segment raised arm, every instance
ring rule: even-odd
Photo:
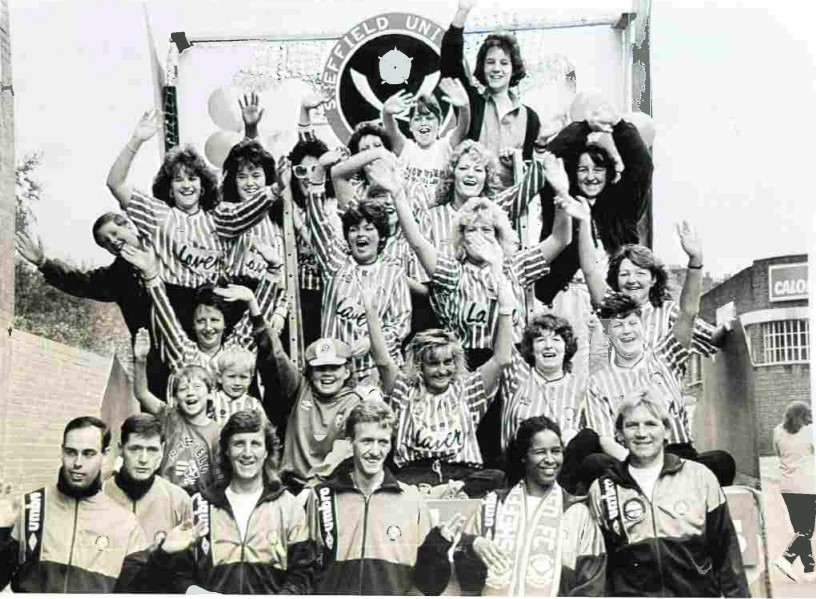
[[[300,108],[298,126],[298,135],[299,141],[311,141],[317,139],[314,129],[311,116],[311,111],[317,108],[322,104],[327,102],[328,98],[320,91],[313,91],[306,94],[302,99]]]
[[[307,224],[316,258],[323,274],[330,275],[335,272],[345,263],[348,251],[345,243],[338,238],[337,232],[325,210],[325,206],[327,198],[325,187],[325,163],[333,159],[329,154],[335,154],[339,157],[335,152],[330,152],[323,155],[308,179],[308,188],[306,202],[306,210]]]
[[[441,45],[440,62],[440,69],[442,77],[453,77],[459,79],[464,84],[469,84],[464,62],[463,43],[463,29],[469,14],[475,4],[475,0],[459,0],[451,25],[443,37]]]
[[[485,392],[488,397],[493,397],[500,381],[503,368],[511,363],[513,344],[513,316],[516,306],[516,299],[510,282],[502,271],[503,252],[495,239],[485,240],[476,241],[476,245],[485,244],[487,251],[478,247],[475,249],[487,258],[497,284],[498,292],[498,312],[499,316],[493,346],[493,355],[480,369],[484,383]]]
[[[159,413],[166,404],[149,391],[148,384],[148,378],[146,370],[147,358],[150,351],[150,338],[147,329],[143,328],[138,330],[135,338],[133,350],[134,354],[134,394],[140,405],[143,412],[155,415]]]
[[[382,114],[382,118],[385,131],[391,142],[394,154],[398,156],[401,156],[407,138],[402,133],[396,120],[396,116],[402,114],[407,115],[414,98],[407,90],[400,90],[387,99],[383,105]]]
[[[351,178],[365,167],[379,159],[391,159],[394,155],[384,147],[378,147],[365,150],[360,152],[343,160],[334,166],[331,171],[332,181]]]
[[[269,372],[274,379],[270,381],[264,380],[264,384],[277,391],[275,404],[265,406],[272,423],[280,427],[285,427],[288,416],[295,404],[299,387],[302,382],[302,376],[285,351],[279,336],[272,333],[262,316],[253,319],[254,328],[253,332],[258,349],[259,365],[259,372]]]
[[[119,203],[121,208],[125,209],[129,203],[133,188],[127,181],[130,168],[134,157],[144,142],[154,136],[161,125],[161,113],[156,110],[150,110],[143,114],[132,136],[120,153],[111,167],[106,182],[109,189]]]
[[[399,368],[390,353],[382,327],[379,315],[376,308],[376,299],[374,295],[375,291],[366,286],[358,279],[363,306],[365,310],[366,317],[370,340],[370,353],[376,365],[380,375],[383,395],[389,395],[393,389],[399,373]]]
[[[677,230],[683,250],[689,258],[685,281],[681,293],[679,303],[680,312],[674,326],[674,332],[675,336],[684,348],[689,348],[692,343],[692,336],[694,320],[699,312],[703,273],[703,255],[701,241],[688,222],[684,221],[677,226]]]
[[[436,267],[438,251],[421,232],[414,217],[409,201],[405,193],[405,187],[394,163],[383,160],[372,165],[368,173],[371,180],[388,191],[392,196],[402,230],[408,243],[416,254],[420,263],[429,277],[433,278]]]
[[[259,107],[259,99],[257,93],[252,92],[248,98],[245,94],[242,100],[238,99],[239,107],[244,125],[245,139],[258,139],[258,124],[264,114],[264,109]]]
[[[555,207],[555,216],[551,234],[539,244],[540,251],[549,263],[572,242],[572,215],[586,218],[578,203],[568,195],[569,182],[562,158],[556,158],[552,153],[545,153],[541,159],[544,171],[544,175],[556,192],[554,203]]]
[[[460,80],[455,78],[445,78],[440,81],[439,86],[444,95],[444,99],[456,109],[457,115],[457,125],[450,137],[449,142],[452,148],[456,148],[467,136],[471,123],[471,111],[470,100],[467,91]]]

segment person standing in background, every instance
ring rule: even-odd
[[[793,563],[800,557],[803,566],[806,582],[816,582],[811,542],[816,518],[816,468],[814,468],[814,451],[811,406],[803,401],[794,401],[787,406],[783,420],[773,431],[773,444],[776,453],[779,457],[780,481],[780,488],[794,532],[794,537],[787,546],[784,552],[773,564],[789,579],[798,582],[802,580],[793,569]]]

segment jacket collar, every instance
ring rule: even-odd
[[[201,491],[202,495],[208,502],[217,507],[224,509],[230,509],[229,501],[226,495],[226,491],[229,483],[221,482],[205,488]],[[285,489],[280,479],[270,481],[266,480],[260,497],[258,501],[258,505],[267,502],[273,501],[282,495]]]
[[[325,485],[338,492],[346,492],[358,490],[353,481],[351,475],[353,468],[353,459],[349,458],[336,467],[333,476],[325,482]],[[381,486],[374,490],[374,493],[386,491],[391,492],[403,492],[399,482],[390,470],[384,466],[384,478]]]
[[[628,456],[623,462],[617,462],[608,472],[613,480],[618,483],[628,487],[637,487],[637,483],[629,472],[628,467],[631,463]],[[664,451],[664,463],[658,478],[677,473],[683,466],[685,460],[673,454]]]

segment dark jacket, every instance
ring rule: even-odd
[[[724,494],[712,472],[706,466],[666,453],[664,459],[664,466],[654,487],[651,501],[645,497],[628,471],[628,462],[616,462],[590,487],[590,508],[604,535],[608,557],[606,595],[621,596],[745,597],[750,596],[737,536]]]
[[[463,28],[451,25],[442,38],[441,46],[440,65],[441,77],[451,77],[459,79],[467,92],[470,101],[471,119],[467,138],[478,141],[481,133],[486,104],[486,99],[472,83],[465,70],[463,50]],[[527,119],[525,135],[522,149],[524,160],[532,160],[533,145],[540,131],[540,119],[536,112],[528,106],[522,105],[527,112]]]
[[[622,120],[613,128],[612,136],[625,168],[618,183],[607,182],[606,186],[592,207],[593,230],[608,254],[613,255],[625,244],[639,243],[638,223],[651,201],[651,187],[653,168],[651,153],[642,140],[635,125]],[[550,273],[536,282],[536,297],[548,305],[573,277],[579,268],[578,239],[578,229],[579,223],[575,222],[572,242],[550,263]],[[579,157],[585,151],[587,137],[591,131],[586,121],[572,123],[563,129],[548,145],[548,150],[564,160],[572,182]],[[552,188],[547,184],[541,191],[542,223],[540,239],[544,240],[551,234],[555,215]]]
[[[415,586],[426,595],[439,594],[445,589],[450,572],[444,541],[437,529],[431,530],[429,509],[417,488],[398,482],[386,468],[384,483],[367,498],[354,485],[351,478],[351,460],[339,465],[332,478],[314,488],[307,510],[313,539],[317,542],[321,565],[315,589],[316,594],[385,595],[405,595]]]
[[[213,592],[233,594],[311,594],[315,564],[314,544],[308,539],[308,529],[304,511],[297,499],[282,487],[279,482],[267,484],[249,519],[246,538],[242,539],[223,486],[214,486],[192,496],[194,523],[204,520],[209,524],[195,545],[183,554],[169,556],[160,549],[153,553],[158,557],[152,561],[164,564],[158,575],[164,579],[166,588],[184,592],[193,584]]]

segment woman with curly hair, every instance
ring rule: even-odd
[[[142,240],[155,248],[159,259],[159,275],[166,285],[174,308],[186,330],[191,331],[191,301],[196,288],[204,284],[213,284],[219,280],[230,244],[240,235],[265,217],[273,198],[268,188],[261,188],[248,201],[238,204],[220,204],[217,179],[200,155],[191,147],[175,148],[168,153],[154,180],[151,196],[134,189],[127,179],[132,161],[142,144],[154,136],[161,124],[160,112],[150,110],[142,116],[132,136],[110,169],[107,180],[107,186],[134,224]]]
[[[500,470],[484,470],[484,463],[476,434],[477,428],[495,397],[502,369],[509,364],[512,345],[512,313],[515,300],[510,282],[502,272],[500,260],[491,265],[497,282],[499,313],[493,356],[474,372],[468,371],[462,346],[456,335],[450,331],[435,329],[419,331],[409,344],[405,367],[401,370],[389,354],[378,315],[374,307],[375,297],[369,288],[361,288],[365,308],[372,354],[379,370],[383,393],[397,415],[396,438],[394,456],[394,475],[405,484],[441,485],[453,480],[464,480],[464,494],[479,497],[499,486],[504,476]]]
[[[365,330],[365,315],[360,295],[358,280],[365,280],[369,286],[377,290],[377,310],[383,322],[390,355],[401,364],[401,345],[409,333],[412,309],[406,274],[402,266],[383,256],[391,232],[383,203],[369,198],[350,204],[341,217],[342,231],[337,231],[329,220],[325,182],[327,170],[341,159],[340,152],[334,151],[323,154],[308,175],[307,222],[321,272],[323,289],[321,337],[338,339],[351,347],[355,369],[363,383],[375,383],[377,378],[375,365],[369,353],[370,346]]]
[[[811,404],[801,401],[793,401],[786,408],[783,420],[773,431],[773,442],[775,451],[780,460],[780,488],[795,535],[782,554],[773,564],[790,579],[798,581],[799,577],[792,568],[797,558],[801,560],[807,582],[815,581],[814,562],[811,543],[816,517],[816,468],[814,468],[814,451]]]
[[[316,558],[315,546],[310,540],[306,515],[297,499],[284,488],[277,475],[281,444],[275,430],[254,411],[239,411],[230,417],[221,432],[219,441],[222,480],[193,496],[194,518],[170,531],[158,549],[157,574],[168,582],[168,587],[184,592],[193,584],[212,592],[242,594],[308,594],[312,591]]]
[[[586,376],[577,376],[572,373],[572,359],[576,352],[578,343],[572,327],[566,319],[550,314],[539,314],[534,317],[525,330],[518,350],[514,349],[511,362],[502,372],[501,392],[504,403],[502,415],[502,450],[506,451],[522,421],[535,415],[544,415],[557,422],[563,433],[564,442],[568,443],[579,430],[578,413],[586,393],[587,381]]]
[[[489,34],[478,50],[475,70],[473,75],[478,83],[478,88],[465,71],[463,47],[463,27],[476,0],[459,0],[457,10],[448,29],[441,42],[440,69],[442,77],[452,77],[461,81],[467,91],[471,109],[471,120],[468,138],[478,141],[497,155],[508,149],[521,149],[525,160],[532,159],[534,144],[540,133],[540,118],[533,109],[521,103],[519,95],[511,90],[527,75],[517,40],[511,33],[502,32]],[[502,165],[500,171],[500,178],[504,187],[512,185],[512,174],[510,169]]]

